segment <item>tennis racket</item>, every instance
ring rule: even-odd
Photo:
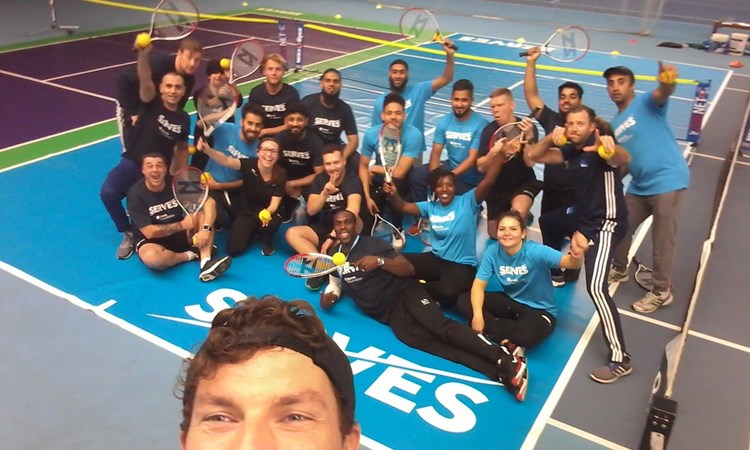
[[[172,187],[174,195],[178,203],[185,213],[191,215],[195,215],[204,205],[208,196],[208,188],[205,183],[201,181],[202,171],[194,167],[185,167],[174,173],[172,181]]]
[[[201,115],[201,108],[197,108],[204,126],[204,136],[209,137],[216,128],[234,116],[237,106],[240,102],[241,93],[235,85],[238,81],[248,78],[259,68],[264,55],[263,47],[253,39],[245,39],[234,48],[230,61],[230,74],[228,84],[222,87],[214,99],[212,109],[210,102],[204,110],[211,111],[208,116]]]
[[[647,266],[641,263],[638,259],[634,257],[633,261],[637,264],[637,269],[634,276],[635,280],[640,287],[647,291],[651,292],[654,288],[653,275],[653,270]]]
[[[179,40],[188,36],[198,27],[199,21],[199,12],[195,4],[190,0],[161,0],[157,5],[152,15],[149,33],[151,40]]]
[[[379,238],[390,242],[395,250],[400,252],[404,247],[406,240],[404,232],[384,218],[377,212],[375,215],[373,224],[371,230],[371,236]]]
[[[402,149],[401,140],[401,132],[399,128],[391,124],[383,124],[379,132],[378,145],[378,151],[381,163],[385,172],[384,177],[386,182],[392,183],[392,174],[400,159]]]
[[[443,44],[444,39],[439,27],[438,21],[430,11],[420,8],[410,8],[403,13],[400,19],[399,25],[402,36],[415,45],[420,45],[435,42]],[[449,47],[454,50],[458,50],[457,46],[450,44]]]
[[[590,41],[588,33],[584,28],[577,26],[569,26],[556,30],[541,47],[541,52],[549,58],[555,61],[562,62],[574,62],[581,59],[588,53],[590,46]],[[520,58],[528,56],[528,51],[519,53]]]
[[[333,258],[328,255],[320,253],[303,253],[294,255],[287,259],[284,264],[284,269],[290,276],[301,278],[312,278],[321,276],[332,273],[342,266],[338,266],[333,262]],[[348,262],[343,265],[348,265]]]

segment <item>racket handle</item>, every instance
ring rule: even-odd
[[[527,57],[529,55],[528,51],[524,51],[519,53],[519,57]]]
[[[455,51],[458,51],[459,49],[455,44],[451,44],[449,45],[448,46],[448,47]]]
[[[389,171],[386,170],[384,176],[386,182],[388,183],[392,183],[392,176]]]

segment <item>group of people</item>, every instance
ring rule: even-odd
[[[677,214],[689,180],[688,168],[666,121],[667,102],[675,87],[676,67],[659,64],[659,86],[636,97],[634,76],[627,67],[611,67],[604,72],[609,94],[619,111],[609,124],[583,103],[583,88],[570,81],[559,86],[557,112],[546,105],[538,93],[535,70],[540,48],[529,48],[523,90],[532,115],[518,117],[511,89],[497,88],[488,95],[493,120],[488,121],[472,108],[474,88],[470,80],[461,79],[452,84],[451,111],[437,122],[428,164],[420,165],[425,148],[424,105],[436,91],[453,81],[455,64],[450,39],[442,43],[446,58],[443,74],[431,80],[410,84],[408,62],[398,58],[389,65],[389,90],[376,98],[371,126],[360,136],[351,108],[341,97],[341,73],[328,68],[320,78],[320,92],[301,98],[294,87],[283,82],[285,60],[278,54],[265,55],[261,66],[265,80],[252,90],[236,121],[223,123],[206,139],[197,128],[193,163],[206,172],[210,198],[196,217],[182,214],[169,190],[169,174],[188,164],[188,116],[182,109],[193,87],[202,52],[199,43],[186,38],[175,56],[153,55],[150,47],[139,49],[136,69],[123,72],[118,81],[118,111],[123,137],[123,160],[107,175],[100,197],[123,237],[116,256],[124,260],[135,251],[146,266],[160,270],[188,260],[200,259],[200,280],[209,281],[224,273],[234,258],[248,251],[259,237],[262,256],[274,254],[276,232],[297,215],[307,219],[286,229],[286,240],[296,253],[344,253],[348,262],[331,276],[307,279],[307,287],[315,291],[329,284],[320,295],[321,306],[328,310],[347,292],[366,314],[389,326],[405,344],[465,365],[505,385],[519,401],[525,398],[528,375],[524,348],[539,344],[553,332],[557,318],[553,287],[576,280],[584,264],[587,290],[599,315],[608,350],[607,363],[589,372],[594,381],[610,384],[633,370],[617,308],[608,291],[608,283],[627,281],[630,236],[646,217],[653,214],[654,289],[632,305],[637,312],[649,313],[672,302],[670,278],[674,262]],[[391,242],[369,236],[375,214],[388,215],[395,226],[403,227],[403,214],[414,216],[412,233],[428,226],[431,237],[429,252],[401,254],[400,232]],[[382,125],[399,129],[402,155],[390,174],[385,173],[378,148]],[[208,63],[209,84],[196,92],[215,96],[229,80],[216,61]],[[543,244],[526,239],[533,201],[543,190],[540,223]],[[477,227],[483,207],[487,214],[487,235],[495,241],[477,258]],[[520,139],[491,139],[496,129],[516,121],[521,131]],[[217,256],[213,240],[217,227],[228,229],[226,256]],[[466,322],[446,318],[442,309],[454,307]],[[503,292],[485,292],[493,277],[502,285]],[[544,181],[537,180],[532,167],[544,163]],[[626,173],[633,175],[626,195],[621,180]],[[541,138],[531,116],[538,121],[546,134]],[[121,203],[127,196],[127,213]]]

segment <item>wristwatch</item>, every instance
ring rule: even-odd
[[[205,231],[211,232],[212,231],[212,227],[211,226],[207,224],[203,224],[202,226],[202,230]]]
[[[377,260],[377,264],[379,267],[384,265],[385,263],[385,262],[384,258],[380,257],[378,257]]]

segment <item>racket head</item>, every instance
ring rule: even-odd
[[[588,52],[590,48],[590,40],[588,32],[583,28],[579,26],[568,26],[557,30],[547,41],[542,47],[541,50],[546,56],[555,61],[568,63],[577,61],[583,58]]]
[[[179,40],[188,36],[198,27],[199,21],[199,12],[197,7],[192,0],[162,0],[157,5],[152,15],[151,23],[149,33],[152,40]]]
[[[235,46],[230,61],[230,73],[229,82],[233,83],[251,76],[260,66],[264,56],[264,51],[262,46],[255,40],[251,38],[242,41]]]
[[[511,160],[520,150],[521,144],[524,144],[524,134],[519,125],[522,122],[511,122],[500,127],[494,132],[490,139],[489,146],[490,150],[494,146],[497,141],[504,138],[514,145],[518,143],[518,149],[506,157],[506,161]]]
[[[284,270],[291,276],[299,278],[311,278],[325,275],[337,270],[338,266],[333,262],[333,258],[329,255],[318,253],[304,253],[294,255],[287,259],[284,264]]]
[[[234,116],[240,97],[239,91],[228,84],[219,88],[218,95],[214,95],[210,88],[206,87],[197,98],[196,103],[197,114],[203,125],[204,133],[204,137],[209,137],[216,128]]]
[[[410,8],[403,13],[399,21],[399,27],[401,35],[410,42],[416,45],[424,44],[432,42],[442,42],[443,38],[436,18],[430,11],[422,8]]]
[[[377,212],[375,215],[373,224],[371,230],[371,236],[384,240],[393,244],[394,239],[399,239],[403,243],[407,242],[403,232],[389,221],[384,218]],[[394,245],[394,249],[400,252],[403,247],[398,247]]]
[[[201,181],[202,171],[194,167],[187,166],[179,170],[173,175],[172,184],[173,193],[177,201],[186,213],[191,215],[197,213],[203,206],[208,196],[208,187]]]
[[[654,287],[653,274],[653,270],[636,259],[634,257],[634,262],[638,265],[635,273],[634,278],[638,285],[645,290],[651,292]]]
[[[390,182],[391,175],[393,170],[397,165],[400,159],[402,149],[401,140],[401,130],[393,124],[388,123],[384,123],[379,131],[378,146],[378,151],[381,163],[386,173],[386,181]]]

